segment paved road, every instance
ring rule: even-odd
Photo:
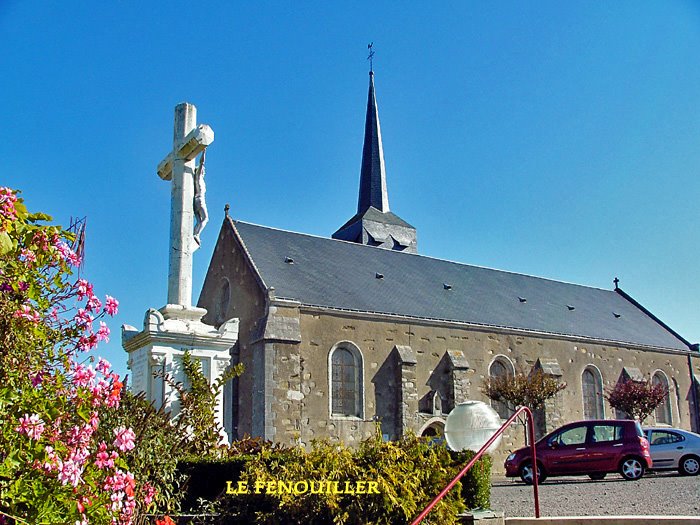
[[[635,482],[626,481],[616,474],[609,474],[604,481],[593,481],[585,477],[572,477],[550,478],[540,488],[540,506],[541,516],[641,515],[673,515],[700,516],[700,477],[684,477],[671,472],[661,474],[650,474]],[[534,516],[533,489],[519,481],[505,478],[494,478],[492,486],[491,509],[505,512],[505,516]]]

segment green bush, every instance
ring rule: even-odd
[[[491,473],[492,465],[492,460],[490,456],[486,455],[476,462],[474,466],[461,478],[462,488],[462,497],[467,508],[471,510],[474,509],[486,509],[490,508]],[[461,452],[451,452],[454,467],[458,473],[476,454],[473,450]]]
[[[473,456],[473,452],[452,453],[443,446],[412,435],[395,442],[383,442],[380,436],[364,440],[356,450],[324,440],[314,442],[308,451],[301,447],[288,448],[266,444],[251,452],[217,461],[194,461],[181,464],[181,468],[193,477],[191,489],[203,487],[195,479],[209,476],[212,492],[224,493],[207,510],[219,512],[221,523],[234,522],[281,525],[302,523],[317,525],[333,523],[350,525],[369,524],[395,525],[409,523],[451,480]],[[485,458],[480,460],[431,512],[423,523],[454,524],[458,513],[470,508],[489,508],[491,459]],[[339,482],[338,488],[342,490],[347,486],[357,489],[360,481],[376,483],[376,493],[355,494],[334,492],[328,482]],[[266,483],[305,481],[295,493],[291,484],[268,494]],[[227,480],[235,490],[238,481],[247,483],[248,493],[225,494]],[[190,490],[186,499],[192,501],[197,498]],[[303,490],[310,485],[317,490]],[[366,485],[365,492],[375,492]],[[206,497],[200,489],[197,496]]]

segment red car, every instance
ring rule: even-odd
[[[560,428],[547,435],[536,443],[536,457],[539,470],[539,483],[549,476],[576,475],[588,474],[591,479],[603,479],[607,473],[619,472],[626,480],[636,480],[641,478],[645,471],[652,466],[649,444],[639,423],[633,420],[591,420],[571,423]],[[508,456],[505,463],[507,477],[519,476],[526,484],[533,484],[533,471],[530,447],[523,447]]]

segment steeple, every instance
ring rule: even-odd
[[[380,125],[374,86],[374,74],[371,70],[368,77],[370,77],[366,116],[363,152],[362,158],[359,195],[357,213],[361,214],[371,206],[384,213],[389,211],[388,195],[387,191],[385,166]]]
[[[415,253],[417,249],[416,229],[391,212],[389,208],[385,166],[381,134],[375,91],[373,72],[370,68],[369,88],[366,115],[363,151],[361,167],[357,214],[332,235],[333,238],[384,248]],[[370,60],[373,55],[370,45]]]

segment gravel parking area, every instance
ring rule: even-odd
[[[700,477],[688,477],[680,476],[676,473],[649,474],[637,482],[624,481],[618,474],[610,474],[602,481],[593,481],[586,477],[572,477],[550,478],[539,488],[541,516],[644,515],[661,515],[700,516]],[[511,478],[495,478],[492,483],[491,508],[498,511],[503,511],[506,517],[523,517],[534,516],[533,488]]]

